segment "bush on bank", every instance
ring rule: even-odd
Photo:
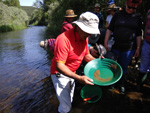
[[[42,9],[38,8],[40,9],[35,9],[32,13],[29,23],[29,24],[34,25],[40,25],[38,26],[45,25],[46,26],[48,22],[47,18],[48,18],[47,12],[44,12]]]
[[[23,10],[16,7],[10,6],[12,7],[9,7],[1,2],[0,3],[0,32],[12,31],[13,30],[21,29],[26,27],[28,23],[28,17],[27,13]]]

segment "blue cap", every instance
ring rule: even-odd
[[[108,3],[108,5],[116,3],[113,1],[115,0],[109,0]]]

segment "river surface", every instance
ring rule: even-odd
[[[50,67],[52,54],[47,50],[45,50],[39,46],[40,41],[46,39],[45,34],[45,27],[32,26],[27,29],[9,32],[3,33],[0,34],[0,113],[57,113],[58,101],[56,97],[55,93],[50,77]],[[83,102],[80,96],[80,90],[82,86],[79,83],[76,89],[74,99],[70,113],[132,113],[136,112],[141,113],[150,113],[150,84],[145,84],[144,88],[144,92],[135,92],[135,84],[131,77],[129,81],[128,79],[127,92],[125,95],[121,95],[117,90],[110,91],[108,87],[101,87],[102,91],[102,96],[100,101],[91,104]]]
[[[45,113],[50,110],[53,109],[51,104],[50,103],[49,99],[53,96],[53,87],[51,86],[51,82],[49,78],[50,71],[49,70],[50,65],[51,61],[49,58],[48,52],[39,46],[39,44],[41,40],[45,40],[45,27],[29,27],[29,28],[22,30],[14,31],[0,34],[0,112],[9,113],[27,113],[32,112],[36,113],[41,112]]]

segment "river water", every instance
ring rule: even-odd
[[[0,34],[0,112],[9,113],[23,113],[36,112],[34,113],[42,112],[46,112],[52,110],[53,108],[49,101],[53,95],[54,91],[50,80],[49,77],[50,72],[49,69],[51,61],[49,58],[50,57],[47,51],[44,51],[39,45],[40,41],[45,39],[45,27],[29,27],[29,28],[22,30],[14,31]]]
[[[0,113],[57,113],[58,102],[55,93],[50,77],[50,68],[52,54],[47,50],[45,50],[39,46],[40,41],[45,39],[45,27],[32,26],[27,29],[9,32],[3,33],[0,34]],[[128,83],[128,92],[126,95],[122,95],[118,92],[114,90],[115,91],[109,91],[107,87],[101,87],[102,91],[102,96],[100,100],[96,103],[91,104],[83,102],[80,96],[80,83],[78,88],[76,88],[72,109],[69,113],[131,113],[135,112],[142,113],[149,113],[150,109],[150,86],[148,83],[145,87],[145,92],[141,92],[139,93],[134,90],[135,86],[134,82],[129,80]]]

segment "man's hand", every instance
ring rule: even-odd
[[[93,57],[98,57],[98,53],[97,55],[98,51],[95,50],[93,46],[90,47],[90,52]]]
[[[88,77],[83,75],[84,76],[80,76],[79,82],[83,83],[81,84],[90,85],[94,85],[93,82],[93,80],[89,78]]]

